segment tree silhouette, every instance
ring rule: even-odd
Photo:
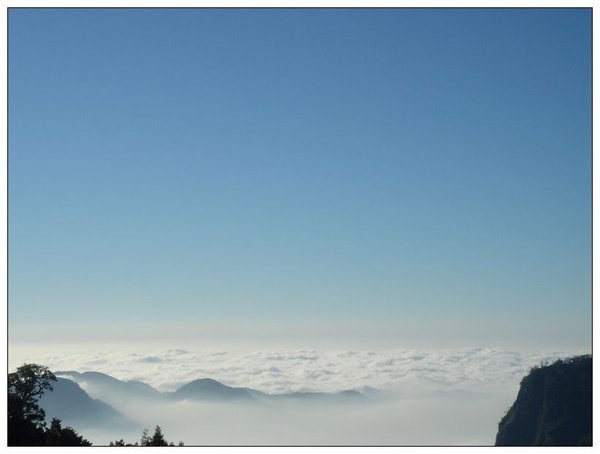
[[[153,437],[152,437],[150,446],[168,446],[168,444],[166,440],[165,440],[161,430],[160,426],[156,425],[155,430]]]
[[[143,430],[139,445],[137,441],[135,444],[125,443],[123,439],[118,440],[110,442],[109,447],[126,447],[139,446],[143,447],[168,446],[177,446],[172,442],[168,443],[165,439],[160,426],[156,425],[154,433],[152,437],[151,437],[147,428]],[[181,441],[176,445],[181,447],[185,444]]]
[[[70,427],[62,427],[60,419],[56,418],[53,418],[49,428],[45,431],[46,446],[91,446],[90,442],[79,435]]]
[[[112,442],[112,440],[109,444],[109,447],[137,447],[139,446],[138,442],[132,443],[134,444],[129,443],[125,443],[123,439],[122,439]]]
[[[45,412],[39,405],[39,400],[45,392],[53,390],[52,382],[57,381],[56,377],[47,367],[35,364],[25,364],[12,373],[8,374],[8,446],[91,446],[91,443],[70,427],[62,427],[61,419],[53,418],[48,429],[46,427]],[[148,433],[148,429],[144,429],[140,443],[127,444],[121,439],[114,442],[110,442],[110,446],[176,446],[173,442],[169,443],[165,440],[161,427],[157,425],[151,438]],[[183,446],[183,442],[179,442],[178,446]]]
[[[52,382],[56,382],[56,377],[47,367],[35,364],[25,364],[12,373],[8,374],[8,446],[42,446],[46,445],[59,446],[88,446],[92,444],[80,436],[70,427],[63,428],[59,419],[53,419],[50,428],[46,429],[45,413],[38,403],[44,392],[53,390]]]
[[[145,446],[143,447],[151,446],[150,441],[151,443],[151,439],[149,435],[148,434],[148,430],[146,427],[143,431],[142,436],[140,442],[140,446]]]
[[[44,433],[45,423],[45,412],[38,404],[39,399],[45,392],[53,389],[51,382],[56,381],[56,377],[47,367],[34,364],[25,364],[12,373],[8,374],[8,445],[15,446],[36,446],[45,444]]]

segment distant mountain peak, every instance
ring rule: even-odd
[[[101,400],[92,398],[76,383],[66,378],[58,377],[57,381],[53,383],[53,390],[45,393],[40,399],[40,406],[45,410],[47,421],[56,416],[66,424],[79,428],[92,427],[122,427],[127,428],[138,427],[136,423],[128,418],[111,406]]]
[[[209,400],[218,399],[250,399],[254,398],[250,390],[246,388],[237,388],[228,386],[216,380],[209,378],[200,378],[192,381],[178,388],[172,395],[175,399]]]
[[[334,393],[320,392],[296,392],[280,394],[267,394],[260,391],[245,387],[234,387],[226,385],[215,379],[206,377],[193,380],[181,386],[173,392],[160,392],[151,386],[141,381],[135,380],[123,381],[101,372],[90,371],[81,373],[74,371],[56,371],[55,375],[67,377],[78,383],[85,384],[86,390],[92,395],[115,405],[119,404],[128,399],[156,399],[206,401],[219,401],[236,400],[253,401],[269,399],[298,399],[307,401],[356,402],[365,398],[365,394],[355,390],[346,390]]]
[[[191,382],[187,384],[195,384],[193,383],[200,384],[208,385],[223,386],[228,386],[214,379],[210,378],[202,378],[194,380]]]

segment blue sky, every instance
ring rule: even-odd
[[[407,326],[417,320],[441,327],[445,322],[507,331],[517,317],[521,335],[539,324],[544,340],[560,325],[564,340],[585,346],[591,335],[591,9],[505,10],[312,10],[216,9],[144,10],[10,9],[9,20],[9,325],[13,335],[27,333],[37,326],[83,327],[122,322],[129,326],[261,323],[276,326],[304,323]]]

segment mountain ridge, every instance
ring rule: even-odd
[[[367,399],[364,394],[356,390],[344,390],[332,393],[311,391],[271,394],[245,387],[235,387],[224,384],[212,378],[198,378],[178,387],[175,391],[168,391],[162,392],[143,382],[137,380],[123,381],[102,372],[88,371],[82,373],[75,371],[55,371],[55,375],[63,377],[72,377],[76,383],[84,384],[92,394],[97,395],[100,399],[110,401],[116,399],[112,398],[106,399],[106,394],[121,394],[126,391],[129,396],[119,396],[119,399],[126,398],[148,398],[172,400],[192,400],[197,401],[208,400],[212,401],[219,400],[242,400],[249,401],[263,399],[286,399],[321,400]]]
[[[58,417],[63,423],[79,428],[116,428],[139,429],[138,424],[113,407],[102,400],[93,398],[75,382],[58,376],[53,385],[53,390],[45,392],[41,397],[38,405],[45,410],[47,421]]]

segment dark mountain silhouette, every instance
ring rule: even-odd
[[[332,402],[359,402],[367,398],[364,395],[358,391],[350,390],[335,393],[315,392],[295,392],[286,394],[270,395],[270,397],[280,399],[285,399],[287,400],[292,399],[306,401]]]
[[[299,400],[305,402],[329,402],[333,403],[354,402],[358,402],[366,398],[359,391],[349,390],[336,393],[316,392],[297,392],[282,394],[268,394],[249,388],[239,388],[227,386],[213,379],[206,378],[193,381],[181,387],[169,396],[171,399],[178,400],[184,399],[201,401],[206,400],[234,400],[266,402],[270,402],[288,400]]]
[[[535,445],[558,446],[592,446],[592,357],[587,355],[557,361],[551,365],[533,368],[527,376],[523,379],[515,402],[500,422],[496,440],[496,446],[522,446]]]
[[[57,371],[55,375],[69,378],[84,387],[89,394],[113,405],[118,407],[133,399],[146,401],[153,400],[161,400],[224,401],[239,401],[254,402],[277,401],[285,399],[293,399],[307,401],[347,402],[358,401],[366,397],[358,391],[350,390],[335,393],[311,392],[297,392],[285,394],[268,394],[249,388],[228,386],[210,378],[197,379],[182,386],[173,392],[161,392],[143,382],[135,381],[122,381],[103,373],[93,372]]]
[[[104,373],[96,372],[85,372],[81,373],[73,371],[57,371],[54,375],[68,378],[86,389],[89,394],[112,405],[118,406],[130,400],[142,400],[146,401],[164,399],[165,395],[146,383],[135,381],[122,381]]]
[[[227,386],[215,380],[209,378],[205,378],[193,381],[181,387],[174,392],[170,394],[170,398],[177,400],[181,400],[185,399],[192,400],[251,400],[261,396],[267,396],[259,391],[243,388],[239,388]]]
[[[138,430],[139,426],[133,421],[103,401],[91,398],[79,385],[67,379],[58,377],[57,381],[53,383],[53,390],[45,393],[39,400],[39,405],[46,411],[46,420],[49,421],[53,418],[58,418],[66,425],[81,429],[92,427],[102,429],[127,429]]]

